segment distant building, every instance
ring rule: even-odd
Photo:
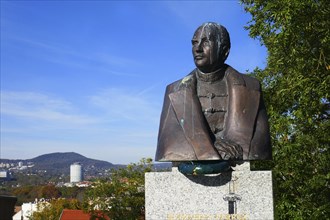
[[[23,203],[20,211],[16,213],[13,217],[13,220],[26,220],[30,219],[30,215],[31,216],[33,212],[37,211],[37,204],[33,203]]]
[[[3,180],[10,180],[11,178],[11,176],[9,172],[10,171],[2,170],[0,172],[0,179]]]
[[[70,182],[73,183],[81,182],[83,179],[82,167],[80,163],[75,163],[70,166]]]
[[[87,181],[83,181],[74,185],[78,186],[76,187],[88,187],[92,185],[92,182]]]

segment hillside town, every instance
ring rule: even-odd
[[[94,204],[92,210],[99,210],[94,207],[100,207],[100,204],[92,202],[92,200],[88,199],[88,195],[93,194],[93,191],[105,184],[111,187],[114,182],[119,181],[121,185],[116,187],[125,187],[129,186],[131,189],[140,195],[144,194],[142,189],[143,183],[142,178],[145,171],[150,170],[150,159],[146,165],[145,160],[142,166],[137,164],[135,169],[128,172],[139,173],[140,177],[132,180],[126,177],[123,173],[127,173],[127,167],[122,165],[111,170],[105,170],[95,176],[86,175],[90,170],[84,168],[83,164],[79,162],[72,162],[67,168],[69,175],[57,176],[57,179],[49,178],[47,170],[40,171],[33,169],[39,165],[29,162],[19,161],[1,162],[0,193],[0,202],[4,202],[8,205],[15,205],[15,209],[12,207],[6,207],[5,210],[9,210],[13,220],[19,220],[38,219],[38,215],[45,216],[50,210],[54,210],[58,206],[65,208],[59,213],[62,219],[68,219],[64,216],[77,216],[82,216],[82,219],[90,219],[91,216],[100,215],[104,210],[100,209],[98,212],[85,213],[89,210],[83,210],[83,204]],[[32,186],[25,181],[40,175],[33,175],[32,173],[45,174]],[[132,186],[131,181],[140,184]],[[111,193],[107,198],[114,197]],[[1,206],[1,214],[4,211]],[[52,154],[47,157],[53,156],[57,154]],[[104,192],[105,196],[109,192]],[[138,216],[143,213],[138,212]],[[98,172],[102,169],[97,168]]]

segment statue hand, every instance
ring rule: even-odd
[[[243,158],[243,152],[242,147],[234,142],[229,140],[221,139],[222,140],[217,140],[215,143],[215,147],[223,160],[242,160]]]

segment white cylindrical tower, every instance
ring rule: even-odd
[[[75,163],[70,166],[70,182],[72,183],[81,182],[83,179],[82,167],[80,163]]]

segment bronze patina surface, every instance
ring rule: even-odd
[[[263,100],[259,81],[251,77],[240,73],[225,63],[230,51],[230,38],[226,28],[216,23],[208,22],[198,27],[193,36],[192,43],[192,51],[195,64],[197,68],[185,77],[167,86],[163,106],[160,123],[156,156],[156,161],[193,161],[226,160],[238,161],[245,160],[262,160],[271,159],[271,150],[268,120]]]

